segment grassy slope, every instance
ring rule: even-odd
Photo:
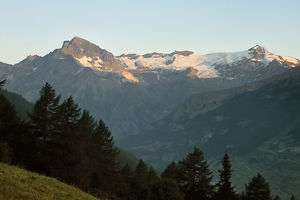
[[[0,163],[0,200],[49,200],[76,200],[97,200],[96,198],[90,195],[85,193],[74,187],[63,183],[55,179],[36,174],[16,167]]]

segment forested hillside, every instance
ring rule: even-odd
[[[206,200],[213,200],[225,199],[238,200],[257,199],[255,200],[278,199],[278,196],[272,196],[267,180],[258,172],[246,186],[243,193],[237,193],[231,182],[232,171],[229,157],[226,153],[222,162],[222,168],[219,172],[219,178],[213,179],[213,174],[204,156],[203,152],[196,148],[181,161],[171,163],[161,175],[154,169],[141,160],[136,164],[129,164],[121,165],[118,161],[119,150],[114,144],[113,138],[106,124],[101,120],[95,121],[88,111],[82,109],[76,104],[71,96],[61,101],[60,95],[56,95],[55,91],[51,85],[46,83],[40,92],[40,96],[29,113],[29,121],[24,121],[20,119],[14,107],[4,96],[0,94],[0,162],[22,166],[26,169],[56,178],[66,183],[71,184],[97,197],[104,199],[136,200],[140,199],[149,200],[195,200],[200,198]],[[6,167],[0,174],[0,180],[7,181],[12,179],[14,175],[6,175]],[[19,188],[21,194],[27,194],[31,189],[22,185]],[[0,196],[7,195],[7,187],[12,187],[6,182],[4,190],[0,191]],[[50,186],[55,186],[56,182],[50,182]],[[21,179],[27,181],[27,178]]]

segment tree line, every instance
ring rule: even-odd
[[[229,156],[225,153],[222,163],[222,168],[219,172],[219,181],[214,184],[212,173],[202,151],[196,148],[184,159],[176,163],[172,162],[160,175],[153,168],[148,166],[143,160],[139,160],[137,166],[133,168],[128,164],[123,166],[115,160],[120,150],[115,146],[112,135],[106,124],[102,120],[96,121],[87,110],[83,110],[76,104],[71,96],[61,102],[61,98],[48,82],[41,88],[39,98],[34,104],[33,110],[28,113],[29,121],[24,121],[19,118],[14,107],[4,96],[0,95],[0,161],[7,163],[21,166],[29,170],[50,176],[78,187],[83,190],[103,199],[146,200],[272,200],[278,200],[280,196],[272,196],[267,182],[261,174],[255,175],[245,187],[245,190],[241,193],[236,192],[231,182],[232,171]],[[0,81],[0,90],[5,82]],[[294,195],[290,199],[295,200]]]

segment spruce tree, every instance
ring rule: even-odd
[[[72,96],[71,95],[68,99],[64,100],[62,104],[58,106],[58,108],[56,116],[57,117],[59,121],[59,125],[66,126],[73,126],[73,128],[78,121],[79,121],[81,113],[81,109],[79,108],[78,104],[75,103]]]
[[[220,179],[217,185],[216,199],[223,200],[233,200],[237,199],[237,196],[235,192],[230,179],[231,179],[232,171],[230,162],[228,154],[226,152],[223,158],[222,163],[222,170],[219,170],[219,175]]]
[[[94,148],[93,153],[95,159],[96,157],[96,163],[97,168],[95,173],[97,173],[98,186],[109,191],[114,190],[117,183],[119,167],[119,163],[117,163],[116,158],[117,154],[119,154],[119,151],[117,147],[115,147],[112,135],[105,123],[101,119],[97,124],[94,132],[91,138],[92,139],[91,144]]]
[[[133,183],[131,188],[131,192],[130,196],[137,200],[142,199],[146,200],[150,198],[149,193],[150,195],[150,187],[147,177],[148,179],[148,168],[146,164],[143,160],[139,160],[139,161],[134,172]]]
[[[140,185],[147,185],[148,181],[147,178],[148,172],[148,168],[146,164],[143,160],[140,159],[137,165],[135,170],[134,177],[135,181]]]
[[[1,94],[0,95],[0,140],[8,142],[8,140],[12,139],[13,136],[15,132],[19,131],[19,126],[21,123],[21,121],[18,116],[14,106]],[[0,82],[0,90],[1,90],[5,83],[5,80],[1,81]]]
[[[159,181],[159,176],[158,176],[156,171],[155,171],[153,167],[150,167],[148,171],[147,176],[148,184],[154,184]]]
[[[151,191],[151,195],[150,199],[153,200],[184,200],[184,195],[180,190],[177,183],[176,184],[175,180],[164,178],[163,179],[157,182],[152,187]]]
[[[49,83],[46,83],[42,88],[40,92],[40,96],[38,100],[36,101],[34,105],[33,112],[29,113],[29,117],[30,117],[33,128],[34,134],[39,137],[40,137],[40,139],[45,141],[50,135],[55,133],[56,131],[57,122],[55,119],[58,107],[59,106],[60,96],[56,96],[55,90],[53,88]]]
[[[263,176],[259,173],[257,175],[253,177],[249,183],[245,186],[245,190],[244,199],[247,200],[270,200],[272,199],[271,194],[268,183]]]
[[[134,198],[131,196],[130,195],[130,190],[132,185],[133,177],[133,172],[131,168],[127,163],[125,166],[123,166],[120,172],[121,176],[121,178],[119,181],[119,187],[115,188],[117,189],[116,193],[117,193],[119,198],[123,200],[130,200]]]
[[[174,162],[173,162],[169,164],[166,169],[165,169],[161,175],[162,178],[166,178],[176,180],[176,182],[178,177],[179,171],[179,169],[176,163]]]
[[[214,187],[211,183],[212,179],[212,173],[209,169],[208,165],[204,158],[203,152],[201,152],[198,148],[194,148],[193,152],[188,154],[188,156],[183,161],[179,162],[179,167],[180,171],[179,176],[179,185],[184,193],[186,200],[196,200],[200,199],[202,200],[206,200],[211,198],[213,194]]]
[[[81,110],[78,105],[73,100],[72,95],[68,99],[64,100],[62,104],[58,106],[57,110],[55,113],[56,128],[56,132],[52,135],[51,147],[55,147],[50,150],[54,157],[52,161],[56,163],[51,169],[50,174],[55,177],[58,177],[63,180],[67,182],[75,182],[74,177],[74,168],[79,162],[78,158],[80,154],[78,150],[80,145],[83,141],[82,138],[78,137],[77,125],[79,121],[81,113]]]

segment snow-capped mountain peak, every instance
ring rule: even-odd
[[[258,45],[256,45],[248,50],[250,55],[252,56],[250,59],[251,61],[260,62],[267,64],[275,60],[276,61],[282,64],[284,64],[284,63],[290,66],[291,67],[295,67],[295,66],[300,64],[300,62],[298,59],[286,56],[281,55],[277,55],[272,53],[265,48]]]
[[[83,67],[87,67],[99,72],[109,72],[116,73],[121,75],[125,78],[130,81],[138,82],[138,79],[125,69],[126,65],[118,60],[113,54],[86,40],[78,37],[74,37],[71,41],[64,41],[62,47],[62,48],[55,50],[52,55],[59,59],[64,59],[64,56],[71,56]]]
[[[161,75],[165,72],[172,73],[176,71],[191,77],[201,78],[215,78],[220,77],[232,79],[236,77],[237,69],[244,73],[249,70],[252,71],[269,66],[272,63],[278,63],[280,66],[285,68],[294,67],[300,64],[300,61],[294,58],[273,54],[264,47],[257,45],[245,51],[233,52],[227,52],[207,54],[203,55],[189,50],[179,51],[175,51],[171,53],[159,53],[155,52],[142,55],[134,54],[122,54],[121,56],[115,57],[113,54],[86,40],[75,36],[71,41],[64,41],[62,47],[49,54],[58,59],[64,59],[68,56],[72,56],[75,61],[81,66],[90,68],[94,70],[98,73],[107,72],[115,73],[125,78],[125,80],[136,82],[145,81],[143,77],[143,73],[153,73],[157,75],[157,80],[160,80]]]

